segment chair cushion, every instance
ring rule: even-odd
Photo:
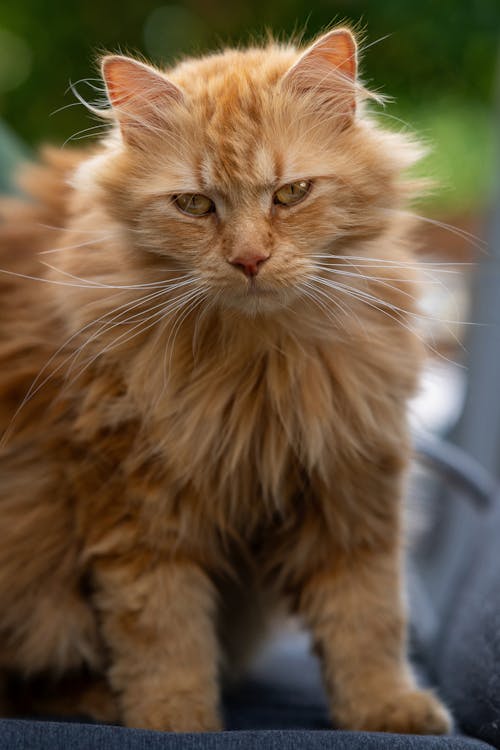
[[[175,734],[100,725],[12,720],[1,720],[0,725],[0,750],[92,750],[307,750],[491,750],[490,746],[478,741],[461,737],[425,737],[337,731],[303,731],[281,730],[226,732],[207,734]]]
[[[435,670],[442,692],[465,733],[481,738],[500,749],[500,495],[493,511],[485,516],[481,525],[474,554],[466,563],[462,581],[442,628],[442,633],[435,650]]]

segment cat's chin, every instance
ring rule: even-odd
[[[272,314],[277,312],[288,306],[293,295],[289,292],[286,293],[271,289],[255,286],[243,291],[228,290],[220,296],[220,301],[223,306],[232,310],[236,310],[245,315],[254,316],[262,314]]]

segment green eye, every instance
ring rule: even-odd
[[[273,202],[280,205],[289,206],[297,203],[303,199],[309,192],[311,188],[311,182],[306,180],[301,180],[282,186],[274,195]]]
[[[185,193],[174,196],[173,201],[182,212],[194,216],[204,216],[215,211],[215,203],[209,198],[201,194],[193,193]]]

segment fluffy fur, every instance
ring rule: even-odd
[[[103,708],[107,685],[109,712],[127,725],[177,731],[218,730],[219,676],[233,667],[279,601],[303,618],[320,656],[334,723],[345,728],[410,732],[444,732],[450,727],[447,712],[430,693],[418,690],[406,660],[400,560],[400,504],[410,452],[405,405],[415,389],[423,352],[414,327],[418,290],[403,206],[414,188],[401,175],[420,153],[406,137],[382,131],[363,110],[364,90],[355,78],[356,45],[348,30],[334,30],[305,50],[275,44],[188,60],[164,73],[120,57],[105,58],[103,70],[115,124],[99,144],[87,152],[51,152],[23,178],[32,201],[2,203],[0,299],[0,518],[0,665],[4,673],[56,680],[81,672],[99,681],[82,689],[82,706]],[[218,211],[199,218],[181,213],[171,199],[181,193],[200,193],[213,199]],[[287,208],[272,201],[278,187],[299,180],[311,181],[310,194]],[[267,259],[250,279],[233,260],[264,252]]]

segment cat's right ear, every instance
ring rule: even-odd
[[[102,77],[106,85],[108,97],[120,127],[124,141],[134,144],[147,132],[161,132],[168,120],[168,114],[173,104],[183,101],[182,91],[157,70],[131,58],[115,55],[103,57],[101,64]]]
[[[338,28],[324,34],[305,50],[294,65],[288,70],[283,80],[284,84],[296,92],[312,94],[316,103],[323,108],[327,107],[331,114],[335,115],[345,124],[349,123],[355,116],[357,87],[357,45],[353,33],[348,28]]]

